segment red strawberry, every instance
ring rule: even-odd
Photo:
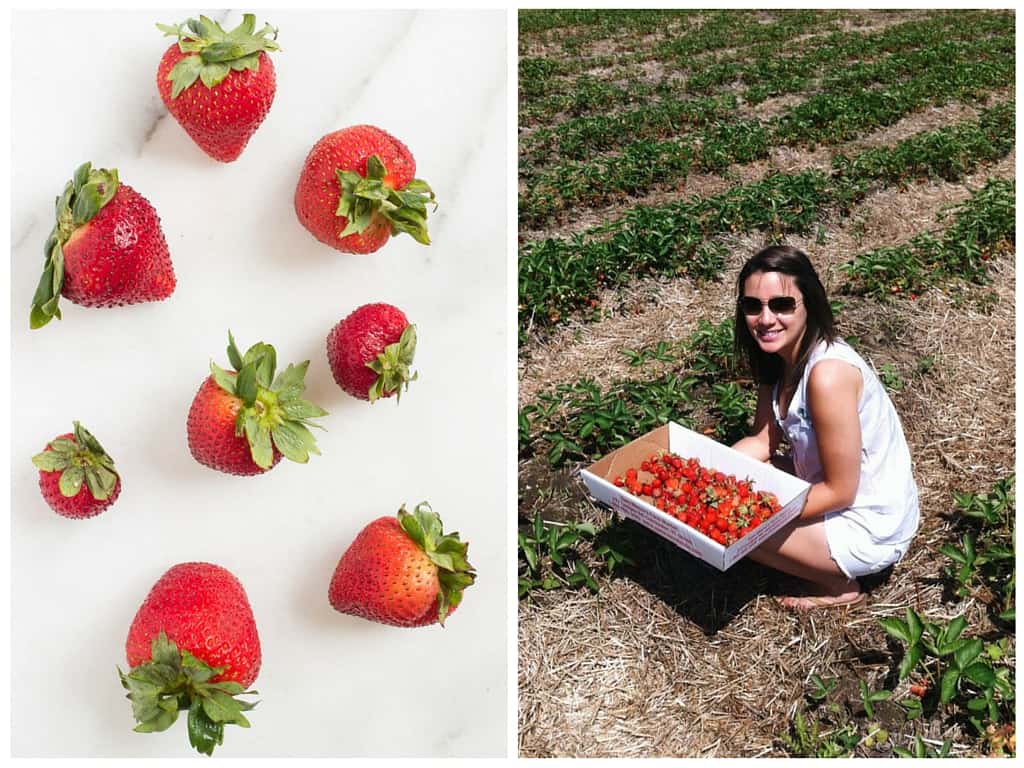
[[[418,377],[418,373],[410,373],[409,368],[413,361],[416,344],[415,326],[409,323],[404,313],[396,307],[382,302],[359,307],[338,323],[327,336],[327,356],[334,378],[338,385],[352,396],[372,402],[381,397],[400,396],[401,388]]]
[[[434,203],[434,193],[426,182],[415,178],[415,159],[403,143],[383,130],[369,125],[358,125],[327,134],[316,143],[307,157],[296,188],[294,203],[299,221],[321,242],[345,253],[371,253],[382,247],[393,233],[407,232],[423,245],[430,242],[426,224],[426,203]]]
[[[176,721],[179,709],[188,711],[189,743],[201,753],[211,755],[214,747],[222,743],[225,723],[250,727],[242,712],[252,709],[254,704],[232,698],[237,695],[257,693],[245,690],[256,680],[261,664],[261,649],[253,614],[243,587],[229,571],[212,563],[194,562],[174,565],[155,583],[136,614],[125,642],[130,673],[118,672],[132,704],[138,732],[164,731]]]
[[[459,533],[444,534],[440,517],[424,502],[416,506],[415,514],[408,513],[403,504],[396,517],[382,517],[368,524],[359,534],[340,559],[330,583],[328,595],[331,605],[339,611],[382,623],[405,627],[423,626],[438,622],[443,626],[446,617],[461,603],[463,589],[473,584],[476,574],[465,558],[469,543],[459,541]]]
[[[67,433],[57,437],[32,459],[34,465],[39,468],[39,485],[44,499],[55,512],[66,517],[80,519],[96,516],[113,504],[121,491],[121,482],[113,461],[90,432],[75,421],[73,433]]]
[[[309,419],[326,415],[326,411],[301,397],[305,388],[304,379],[309,360],[296,366],[291,364],[275,378],[276,352],[272,346],[260,342],[252,346],[243,357],[229,331],[228,357],[235,370],[225,371],[211,361],[211,376],[204,381],[194,399],[187,420],[188,444],[193,457],[200,463],[223,472],[236,475],[254,475],[270,470],[283,456],[300,463],[307,463],[310,452],[319,455],[315,439],[307,427],[316,426]]]
[[[173,293],[176,283],[173,267],[157,213],[147,200],[129,186],[119,183],[117,169],[95,169],[87,162],[79,167],[56,202],[56,223],[46,242],[44,270],[32,301],[30,324],[32,328],[44,327],[53,317],[62,318],[58,303],[61,294],[72,302],[89,307],[111,307],[165,299]]]
[[[277,30],[267,25],[256,33],[254,14],[245,14],[242,23],[230,32],[225,32],[220,25],[204,16],[178,25],[156,25],[166,35],[178,37],[178,42],[167,49],[158,67],[157,84],[162,99],[168,110],[204,152],[218,161],[229,162],[237,159],[270,110],[276,90],[274,68],[266,52],[279,50],[278,44],[265,36],[272,34],[276,38]]]

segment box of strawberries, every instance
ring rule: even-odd
[[[591,495],[620,514],[639,523],[723,572],[800,514],[811,486],[806,482],[675,423],[667,423],[607,455],[580,472]]]

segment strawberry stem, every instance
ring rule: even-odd
[[[289,460],[307,464],[310,454],[321,455],[309,427],[323,428],[310,420],[327,415],[327,411],[300,396],[306,391],[304,379],[309,364],[308,360],[296,366],[291,364],[275,378],[276,352],[273,346],[260,342],[252,346],[242,356],[229,330],[228,359],[238,372],[234,375],[210,361],[211,373],[219,387],[243,402],[235,421],[235,435],[247,437],[253,461],[264,470],[273,465],[274,447]]]
[[[210,682],[224,669],[212,667],[186,650],[182,650],[161,631],[151,642],[151,659],[138,665],[127,674],[118,669],[121,684],[128,692],[127,697],[132,703],[133,715],[138,724],[134,730],[141,733],[160,732],[168,729],[177,719],[179,711],[188,710],[188,731],[190,743],[201,754],[212,755],[215,746],[223,744],[224,725],[232,724],[247,728],[251,725],[242,712],[253,709],[257,704],[235,699],[238,695],[255,695],[257,691],[246,691],[235,681]]]
[[[393,235],[404,231],[422,244],[429,245],[430,241],[426,225],[427,203],[437,208],[434,194],[428,183],[420,179],[413,179],[400,190],[395,190],[383,182],[388,173],[379,155],[373,154],[367,160],[367,172],[365,178],[354,171],[337,170],[336,174],[341,191],[336,215],[346,219],[346,227],[338,234],[339,238],[365,231],[376,214],[382,216],[390,222]]]
[[[172,83],[171,99],[175,99],[199,79],[209,90],[219,85],[231,71],[240,71],[247,69],[258,71],[260,53],[264,51],[276,51],[281,49],[276,42],[278,30],[267,23],[259,32],[255,32],[255,14],[244,14],[242,24],[227,33],[218,23],[205,16],[176,25],[156,24],[157,28],[167,36],[178,36],[180,52],[193,54],[182,59],[171,69],[166,79]]]

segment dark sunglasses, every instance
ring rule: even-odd
[[[748,316],[756,316],[761,314],[763,306],[766,304],[771,312],[776,315],[791,315],[802,301],[790,296],[779,296],[770,298],[767,302],[763,302],[755,297],[745,296],[739,299],[739,306],[742,313]]]

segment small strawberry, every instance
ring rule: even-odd
[[[276,90],[274,68],[266,52],[280,50],[276,42],[277,30],[267,25],[256,33],[254,14],[244,14],[242,24],[226,33],[219,24],[204,16],[178,25],[156,25],[166,35],[179,38],[163,55],[157,73],[157,84],[162,99],[168,110],[204,152],[216,160],[226,163],[237,159],[270,110]]]
[[[229,331],[228,357],[235,370],[225,371],[211,361],[211,375],[203,382],[192,403],[187,420],[188,444],[193,457],[200,463],[217,470],[236,475],[255,475],[269,470],[284,456],[295,462],[307,463],[310,453],[319,454],[314,437],[307,427],[316,426],[309,419],[326,415],[326,411],[301,397],[305,389],[304,377],[310,361],[295,365],[291,364],[275,378],[276,352],[272,346],[260,342],[252,346],[243,357]]]
[[[306,158],[295,193],[294,204],[299,221],[320,241],[342,252],[366,254],[380,249],[394,233],[406,232],[423,245],[430,242],[426,225],[427,203],[433,203],[436,210],[433,191],[425,181],[415,178],[415,159],[403,143],[383,130],[369,125],[358,125],[327,134],[316,143]]]
[[[188,710],[189,743],[202,754],[212,755],[215,746],[222,744],[224,724],[234,724],[247,728],[250,724],[242,713],[256,706],[233,697],[257,693],[245,690],[255,681],[261,666],[261,647],[253,615],[244,589],[235,576],[222,567],[210,563],[193,562],[174,565],[155,583],[134,617],[125,643],[129,674],[118,670],[122,686],[128,690],[138,733],[164,731],[176,721],[179,710]]]
[[[327,336],[327,356],[334,378],[338,385],[352,396],[372,402],[379,398],[395,395],[399,401],[402,387],[408,388],[408,383],[418,378],[418,373],[410,373],[416,346],[416,327],[409,323],[404,313],[396,307],[382,302],[359,307],[338,323]]]
[[[441,519],[425,501],[415,507],[415,514],[408,513],[403,504],[396,517],[381,517],[365,526],[340,559],[330,583],[328,595],[331,605],[340,612],[395,626],[410,627],[424,626],[438,622],[443,626],[446,618],[460,605],[463,590],[474,583],[476,573],[466,559],[468,543],[459,541],[459,533],[443,534]]]
[[[46,242],[44,270],[32,301],[30,324],[32,328],[44,327],[53,317],[62,318],[58,303],[61,295],[84,307],[112,307],[165,299],[173,293],[176,281],[168,249],[156,211],[148,201],[128,185],[119,183],[117,169],[93,169],[88,162],[78,167],[56,202],[56,223]]]
[[[43,497],[53,510],[64,517],[82,519],[96,516],[112,505],[118,497],[121,489],[121,482],[112,459],[91,433],[75,421],[73,433],[62,434],[47,444],[43,451],[32,458],[32,462],[39,470],[39,484]]]

